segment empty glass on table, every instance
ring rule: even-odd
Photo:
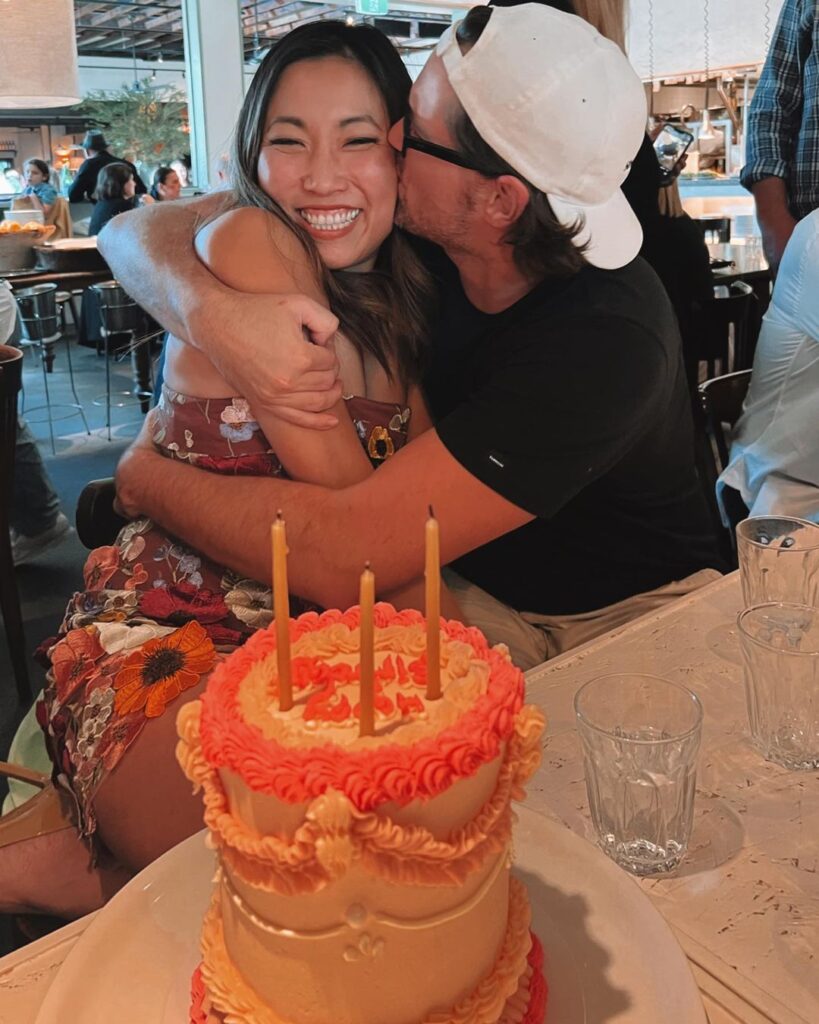
[[[766,603],[746,609],[737,618],[744,660],[746,695],[752,739],[764,758],[792,770],[811,770],[819,768],[819,609],[796,604]]]
[[[788,517],[754,517],[741,522],[737,528],[737,546],[744,607],[770,602],[789,602],[819,607],[819,526],[806,520]]]
[[[593,679],[581,688],[574,699],[577,724],[584,751],[586,783],[591,814],[601,848],[620,865],[638,876],[673,871],[685,855],[692,827],[697,758],[701,737],[703,707],[695,694],[683,686],[659,677],[641,674],[613,674]]]

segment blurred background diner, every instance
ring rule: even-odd
[[[120,213],[135,209],[136,205],[135,199],[136,183],[134,176],[129,166],[123,163],[114,162],[102,168],[98,176],[94,194],[95,203],[88,227],[88,236],[96,236],[110,219]]]
[[[150,196],[156,201],[167,201],[179,199],[181,195],[182,183],[177,172],[172,167],[159,167],[154,173],[151,187],[149,191]]]
[[[49,535],[0,571],[13,581],[25,629],[0,647],[0,757],[5,755],[17,725],[42,684],[42,670],[32,651],[58,627],[66,594],[76,589],[88,547],[101,542],[99,536],[67,527],[89,481],[111,478],[120,454],[140,429],[154,383],[160,331],[119,287],[96,247],[96,235],[112,217],[137,208],[143,194],[159,203],[230,187],[229,147],[238,109],[259,61],[295,25],[327,17],[374,25],[391,38],[415,79],[446,28],[472,6],[465,0],[354,1],[319,5],[275,0],[172,0],[152,2],[38,0],[37,18],[49,22],[59,43],[43,55],[3,12],[21,0],[0,4],[0,277],[20,310],[9,343],[23,347],[23,394],[14,401],[27,426],[19,435],[29,449],[19,458],[48,481],[48,517],[26,527],[15,512],[15,537]],[[646,136],[623,189],[644,227],[643,252],[668,290],[680,328],[697,435],[702,482],[729,561],[734,555],[725,522],[735,522],[759,496],[738,469],[744,451],[765,432],[757,410],[791,394],[794,376],[782,369],[795,350],[814,364],[819,324],[802,313],[817,273],[815,255],[794,299],[797,247],[805,244],[806,228],[782,259],[797,224],[819,206],[816,67],[819,57],[812,5],[798,0],[705,0],[694,7],[666,0],[555,0],[550,6],[575,12],[622,46],[646,86]],[[744,500],[744,507],[717,505],[716,480],[731,462],[723,481]],[[799,399],[816,435],[814,383]],[[731,450],[731,429],[739,417],[754,366],[751,401]],[[805,446],[803,424],[797,422],[781,444]],[[6,923],[5,945],[24,940],[19,925]],[[782,265],[769,320],[773,273]],[[0,492],[9,493],[11,476],[0,480]]]

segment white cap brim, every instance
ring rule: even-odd
[[[584,226],[573,241],[576,246],[586,246],[584,253],[585,259],[596,268],[610,270],[622,268],[636,258],[642,246],[643,236],[641,225],[621,190],[617,190],[606,202],[595,206],[579,205],[549,194],[547,198],[557,219],[565,226],[571,226],[581,218]]]

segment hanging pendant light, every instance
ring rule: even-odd
[[[69,0],[37,0],[36,8],[29,0],[0,0],[0,109],[24,109],[66,106],[78,103],[80,99],[73,1]]]
[[[701,125],[698,135],[698,140],[715,140],[717,136],[712,127],[709,105],[710,95],[710,19],[709,0],[704,0],[704,51],[705,79],[706,85],[704,106]]]

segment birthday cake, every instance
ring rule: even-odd
[[[426,629],[423,615],[378,603],[374,612],[373,735],[360,735],[359,611],[310,613],[290,621],[292,708],[280,708],[275,627],[260,631],[216,669],[203,696],[180,710],[178,758],[187,776],[204,793],[205,819],[218,860],[213,896],[201,936],[202,963],[193,978],[191,1022],[205,1024],[542,1024],[546,1000],[541,947],[531,930],[528,897],[522,884],[510,875],[511,805],[539,764],[543,718],[535,707],[524,705],[524,679],[503,648],[490,648],[479,630],[441,620],[439,698],[427,698]]]

